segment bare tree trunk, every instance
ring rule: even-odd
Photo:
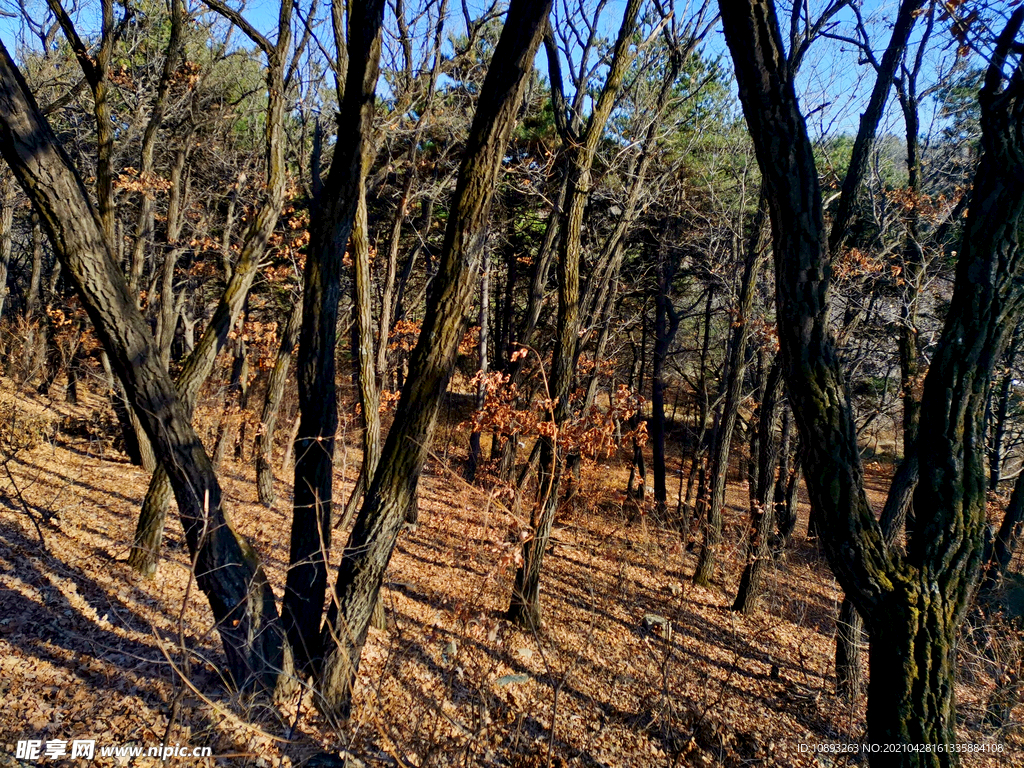
[[[293,306],[283,333],[278,354],[268,380],[265,399],[261,414],[260,428],[256,439],[255,458],[258,498],[264,506],[271,507],[275,499],[274,487],[273,456],[274,433],[278,414],[284,395],[294,348],[298,341],[302,313],[301,304],[297,303]]]
[[[362,648],[385,571],[409,506],[413,501],[441,402],[465,326],[465,317],[476,282],[482,250],[486,245],[486,226],[496,181],[550,6],[549,0],[513,0],[480,95],[449,216],[442,253],[419,340],[410,360],[410,370],[382,456],[342,558],[336,589],[324,631],[324,645],[327,650],[321,682],[319,707],[342,717],[348,714]]]
[[[989,551],[984,558],[984,572],[979,594],[985,595],[997,585],[1009,566],[1024,531],[1024,471],[1018,476],[1008,505],[999,529]]]
[[[42,283],[43,259],[42,231],[38,215],[33,212],[31,233],[32,251],[32,263],[28,288],[26,294],[23,316],[26,322],[27,331],[24,343],[22,370],[22,383],[27,384],[37,372],[37,361],[40,355],[40,342],[41,328],[38,320]]]
[[[480,284],[479,339],[478,347],[480,380],[477,389],[477,412],[482,411],[486,398],[486,377],[488,373],[488,340],[491,262],[489,249],[485,248],[482,257]],[[479,425],[475,423],[470,439],[469,455],[466,473],[467,482],[473,482],[482,456],[481,439],[481,432]]]
[[[766,242],[768,234],[766,190],[762,190],[759,200],[758,211],[751,238],[747,245],[741,282],[736,317],[734,321],[725,391],[725,397],[716,431],[716,440],[713,445],[710,484],[710,501],[704,526],[704,538],[693,577],[694,584],[710,585],[716,567],[717,555],[722,539],[724,496],[733,432],[740,404],[742,384],[746,367],[746,351],[758,275],[766,253]]]
[[[1011,396],[1013,390],[1014,366],[1018,352],[1020,331],[1016,331],[1009,344],[1003,359],[1004,371],[998,391],[995,421],[989,448],[989,476],[988,489],[995,492],[1002,477],[1005,447],[1005,436],[1009,419],[1009,408]]]
[[[775,437],[782,389],[782,363],[776,356],[768,376],[764,396],[759,411],[758,435],[759,439],[759,464],[757,476],[757,485],[751,505],[751,533],[747,551],[747,563],[743,573],[737,595],[732,608],[750,616],[757,611],[763,592],[763,580],[771,560],[771,538],[774,532],[777,511],[773,500],[768,500],[769,493],[773,488],[776,463],[779,452],[779,444]],[[788,442],[789,420],[784,425],[783,442]]]
[[[773,500],[779,537],[780,540],[776,556],[789,547],[790,539],[797,523],[796,506],[790,502],[790,488],[796,467],[792,459],[794,441],[792,437],[792,418],[791,411],[787,407],[783,415],[783,427],[779,455],[779,473],[774,487]]]
[[[9,267],[12,249],[12,235],[14,204],[14,177],[4,168],[0,173],[0,320],[2,317],[8,295],[7,283]]]
[[[139,313],[83,185],[46,122],[6,49],[0,44],[0,151],[36,208],[57,255],[78,292],[117,373],[171,477],[199,587],[207,595],[224,644],[230,677],[239,688],[275,689],[282,671],[287,674],[288,663],[272,590],[250,545],[233,531],[224,516],[219,483],[178,399],[171,379],[158,362],[149,331]]]
[[[706,292],[705,299],[703,334],[697,386],[698,407],[696,433],[692,443],[689,476],[687,482],[687,488],[679,514],[682,540],[688,543],[690,536],[690,520],[698,518],[698,507],[700,497],[696,480],[704,463],[707,449],[708,427],[711,409],[708,376],[708,367],[712,314],[715,290],[713,286],[709,286]],[[694,498],[693,492],[698,493]]]
[[[182,52],[181,39],[181,29],[183,25],[183,4],[181,0],[173,0],[170,4],[170,32],[160,79],[143,136],[141,149],[140,178],[147,178],[153,171],[155,150],[158,131],[162,123],[172,80]],[[154,228],[153,201],[149,194],[139,194],[139,207],[133,248],[129,264],[129,290],[134,295],[138,294],[143,275],[146,247],[152,237]],[[172,180],[172,184],[180,184],[180,168],[176,178]],[[185,152],[178,152],[183,165]],[[175,231],[169,226],[169,232]]]
[[[581,135],[576,138],[568,125],[560,81],[552,81],[555,118],[564,142],[575,145],[568,158],[566,206],[558,263],[559,302],[556,343],[552,365],[550,397],[555,403],[551,418],[553,433],[542,435],[540,495],[531,522],[535,535],[523,543],[523,564],[518,568],[507,617],[525,627],[540,628],[540,576],[543,560],[559,499],[559,482],[564,458],[555,436],[572,415],[569,401],[575,376],[580,336],[580,268],[583,217],[590,192],[591,172],[597,148],[632,57],[630,46],[640,6],[640,0],[628,0],[611,58],[607,77]]]
[[[347,62],[335,149],[330,170],[312,217],[303,288],[303,312],[298,357],[300,424],[295,446],[294,510],[283,616],[298,666],[306,673],[316,670],[322,657],[321,624],[327,581],[326,555],[331,545],[334,449],[338,422],[335,353],[342,259],[351,234],[359,202],[364,159],[364,146],[370,136],[379,66],[380,38],[384,0],[370,0],[348,8],[348,48],[339,47]],[[334,2],[335,38],[343,44],[342,3]]]
[[[651,417],[652,449],[652,465],[654,480],[654,498],[657,512],[660,518],[664,516],[667,497],[665,450],[665,425],[664,396],[665,386],[664,369],[669,350],[680,323],[680,318],[672,303],[672,285],[677,265],[674,260],[670,261],[664,247],[659,247],[658,263],[659,267],[658,288],[655,297],[655,340],[652,358],[652,413]]]

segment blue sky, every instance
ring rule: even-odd
[[[818,136],[854,132],[873,77],[871,67],[858,61],[862,58],[852,47],[832,40],[819,40],[813,46],[801,71],[799,86],[802,103],[811,133]],[[886,21],[895,14],[897,0],[863,0],[861,8],[876,51],[883,49],[888,40],[889,30]],[[276,25],[278,0],[249,0],[244,7],[245,17],[264,33],[272,34]],[[17,10],[16,0],[0,0],[0,38],[12,53],[16,49],[20,32],[25,28],[18,18],[6,15]],[[610,0],[600,23],[609,37],[614,35],[624,7],[624,0]],[[98,13],[96,0],[83,0],[78,20],[84,31],[95,28]],[[704,51],[711,56],[722,55],[728,63],[727,51],[720,29],[707,38]],[[895,99],[890,97],[886,131],[898,134],[903,131],[902,120],[894,109]],[[933,51],[926,72],[949,65],[950,52]],[[46,18],[47,13],[45,0],[24,0],[34,19]],[[449,31],[454,33],[462,27],[460,3],[451,3]],[[841,32],[853,36],[852,13],[847,9],[836,18],[842,22]],[[922,126],[926,131],[932,115],[926,103]],[[537,64],[542,74],[547,75],[547,65],[541,52]],[[195,10],[203,7],[197,0],[186,1]],[[812,15],[822,7],[824,3],[812,3]],[[782,13],[783,26],[788,22],[788,14]]]

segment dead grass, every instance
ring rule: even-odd
[[[501,619],[511,589],[516,543],[525,524],[503,508],[501,493],[464,485],[438,456],[426,469],[420,496],[420,524],[402,534],[383,591],[390,627],[372,631],[363,658],[354,717],[345,729],[335,729],[314,711],[307,691],[278,708],[232,697],[217,674],[220,652],[207,604],[190,582],[178,521],[169,525],[165,557],[156,580],[141,580],[124,563],[148,477],[86,431],[59,432],[58,423],[104,410],[97,397],[76,408],[28,397],[2,381],[0,403],[36,421],[42,436],[33,447],[15,452],[0,475],[0,762],[11,761],[15,740],[94,738],[105,744],[211,746],[218,759],[181,759],[189,764],[278,766],[302,763],[318,751],[347,751],[366,765],[522,766],[839,765],[800,751],[800,745],[860,741],[863,734],[863,702],[849,709],[832,696],[834,619],[841,596],[825,563],[804,541],[773,571],[763,614],[747,619],[729,610],[740,572],[747,490],[730,484],[724,564],[713,589],[691,587],[694,554],[686,552],[677,534],[642,517],[633,522],[620,501],[628,470],[619,459],[586,468],[582,493],[560,513],[543,583],[546,624],[540,633],[522,632]],[[257,505],[251,466],[228,462],[220,473],[235,524],[257,548],[280,597],[287,557],[290,494],[279,473],[279,500],[271,511]],[[964,742],[986,741],[984,714],[993,684],[982,667],[958,687]],[[1024,765],[1020,732],[1010,726],[998,732],[1009,751],[1000,758],[968,757],[965,766]],[[643,616],[652,612],[670,620],[674,632],[666,639],[643,630]],[[357,453],[338,461],[342,497],[354,478]],[[46,549],[17,494],[40,522]],[[196,423],[213,424],[218,414],[201,410]],[[872,477],[872,494],[884,493],[885,479]],[[117,759],[96,757],[99,765],[118,765]],[[133,765],[156,764],[156,759],[138,758]]]

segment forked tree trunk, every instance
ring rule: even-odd
[[[567,124],[561,80],[552,81],[555,119],[564,141],[572,147],[567,159],[567,188],[562,237],[559,243],[557,340],[553,357],[549,396],[555,403],[550,422],[551,432],[542,436],[540,497],[534,507],[531,523],[535,535],[523,543],[523,564],[518,568],[507,617],[521,626],[539,628],[540,606],[540,576],[544,554],[557,508],[564,447],[558,446],[557,433],[568,421],[571,414],[570,399],[576,372],[580,334],[580,262],[582,254],[582,232],[585,209],[590,196],[591,171],[598,146],[632,58],[631,43],[641,4],[640,0],[627,0],[604,84],[579,137]]]
[[[954,701],[955,635],[966,611],[980,563],[985,496],[983,440],[985,404],[993,368],[1021,309],[1024,265],[1017,238],[1024,207],[1024,147],[1019,127],[1024,119],[1024,68],[1016,67],[1007,86],[1003,70],[1024,18],[1024,8],[1015,11],[995,47],[981,94],[982,156],[975,179],[946,323],[924,385],[918,443],[929,448],[917,452],[920,476],[913,503],[919,520],[905,556],[889,546],[866,498],[851,404],[828,325],[829,252],[813,150],[788,72],[774,4],[767,0],[719,0],[726,37],[733,58],[743,108],[763,176],[769,186],[775,253],[778,325],[788,391],[803,443],[808,493],[822,517],[821,535],[831,568],[871,630],[868,735],[873,744],[948,744],[957,741]],[[957,753],[908,750],[889,754],[880,749],[870,756],[874,766],[952,766],[958,763]],[[904,3],[894,36],[906,33],[906,14],[913,18],[918,5]]]
[[[273,594],[254,551],[228,524],[222,507],[220,486],[200,442],[176,396],[172,380],[158,362],[151,334],[136,306],[82,182],[41,113],[6,48],[0,45],[0,151],[38,212],[57,255],[78,292],[115,369],[171,477],[198,585],[208,598],[224,645],[229,675],[237,687],[275,689],[282,671],[287,676],[289,666]]]
[[[322,657],[321,624],[327,581],[326,555],[331,543],[335,438],[338,424],[335,353],[342,261],[351,234],[360,194],[365,141],[370,137],[379,65],[380,39],[384,0],[370,0],[351,6],[348,21],[347,67],[332,165],[312,217],[303,288],[303,312],[298,355],[300,422],[295,447],[294,510],[290,542],[290,560],[284,600],[283,617],[298,665],[305,672],[315,671]],[[343,19],[335,18],[335,39],[344,40]]]
[[[441,258],[430,295],[421,334],[410,360],[410,371],[378,466],[342,557],[335,594],[328,615],[323,641],[326,654],[320,685],[319,707],[335,715],[348,716],[361,652],[386,569],[409,506],[414,503],[417,484],[426,457],[441,402],[465,327],[465,318],[477,280],[480,258],[486,243],[486,228],[496,181],[550,7],[550,0],[513,0],[481,91],[450,211]]]

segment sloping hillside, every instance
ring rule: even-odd
[[[213,758],[168,758],[168,764],[261,766],[300,765],[322,751],[352,755],[349,765],[584,766],[802,766],[855,764],[850,756],[815,756],[801,745],[849,743],[863,740],[863,702],[850,709],[833,696],[833,633],[839,591],[825,563],[804,539],[772,572],[764,613],[749,619],[729,610],[740,571],[746,489],[730,486],[726,569],[712,590],[690,586],[694,558],[675,531],[659,528],[647,516],[632,514],[621,493],[629,467],[619,457],[584,469],[580,493],[560,513],[544,580],[545,628],[536,636],[503,621],[523,522],[505,509],[506,493],[463,483],[453,451],[431,462],[420,495],[420,523],[403,533],[383,591],[389,628],[371,631],[361,671],[355,714],[346,728],[335,729],[318,715],[306,690],[278,708],[231,696],[217,674],[220,652],[207,604],[191,580],[177,520],[170,524],[166,555],[155,580],[142,580],[124,563],[148,477],[105,442],[97,421],[106,409],[97,397],[78,407],[28,397],[4,381],[1,402],[6,423],[0,486],[0,764],[32,764],[15,760],[17,740],[97,740],[96,765],[157,765],[157,758],[100,756],[100,746],[210,746]],[[965,765],[1024,765],[1024,739],[1013,725],[996,730],[985,722],[1001,655],[1021,652],[995,631],[990,651],[962,643],[961,741],[1002,745],[1000,756],[967,755]],[[283,481],[274,510],[259,507],[247,454],[244,463],[226,463],[221,472],[233,520],[258,549],[280,597],[288,555],[289,495]],[[359,455],[350,448],[338,469],[347,492]],[[197,423],[210,423],[213,414],[200,412]]]

